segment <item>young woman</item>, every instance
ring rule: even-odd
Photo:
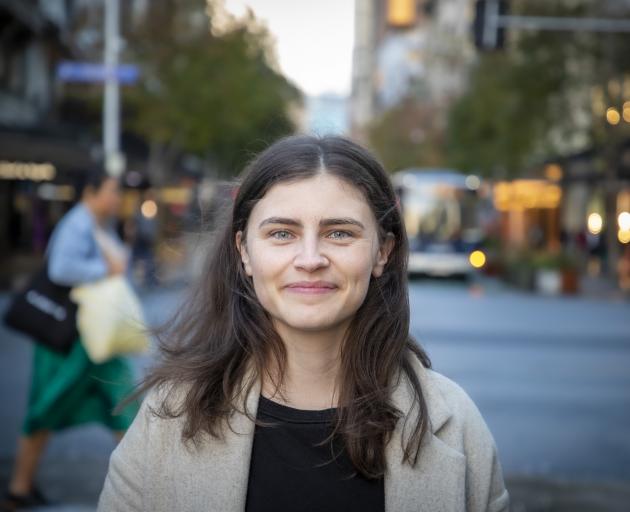
[[[9,488],[1,509],[11,510],[44,505],[47,500],[33,482],[38,463],[52,431],[57,431],[88,422],[99,422],[112,430],[117,438],[121,438],[139,408],[130,403],[117,417],[112,414],[115,405],[133,390],[133,379],[131,369],[123,358],[115,358],[103,364],[92,364],[79,339],[67,355],[58,354],[39,344],[34,346],[30,394],[27,411],[18,445],[14,470],[9,483]],[[125,272],[126,264],[117,251],[106,253],[100,249],[95,237],[95,232],[116,239],[116,234],[108,225],[117,212],[120,201],[118,182],[99,169],[93,169],[86,172],[80,188],[81,200],[64,217],[54,230],[47,249],[48,273],[52,281],[69,287]]]
[[[427,356],[410,335],[407,279],[407,238],[391,184],[381,165],[362,147],[342,138],[297,136],[281,140],[259,155],[246,171],[216,244],[212,247],[203,278],[162,341],[163,360],[148,376],[139,392],[150,390],[134,423],[112,455],[108,474],[99,502],[99,511],[388,511],[507,511],[508,502],[494,441],[475,405],[460,387],[432,370]]]

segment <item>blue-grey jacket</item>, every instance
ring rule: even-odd
[[[54,230],[48,245],[46,252],[48,259],[48,272],[50,280],[60,285],[73,286],[98,280],[108,275],[108,265],[94,237],[94,229],[96,225],[96,220],[92,212],[81,201],[64,216]]]

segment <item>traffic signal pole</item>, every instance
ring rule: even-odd
[[[482,46],[485,48],[497,48],[499,45],[499,31],[501,27],[502,19],[500,15],[500,5],[499,1],[494,1],[490,0],[485,2],[483,5],[483,15],[485,22],[483,26],[482,39]]]
[[[503,30],[508,29],[532,30],[541,31],[572,31],[614,33],[630,33],[630,20],[618,19],[590,18],[508,15],[508,4],[507,0],[477,0],[476,4],[475,27],[475,44],[482,50],[494,50],[503,47]]]
[[[583,31],[596,32],[619,33],[630,32],[630,20],[622,20],[594,18],[552,17],[503,15],[497,17],[497,26],[501,28],[514,28],[527,30],[571,31]],[[497,0],[489,3],[494,4],[498,4]]]

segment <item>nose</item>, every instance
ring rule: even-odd
[[[329,260],[321,251],[320,245],[317,236],[307,236],[303,237],[297,254],[294,260],[295,267],[306,271],[311,272],[320,268],[328,266]]]

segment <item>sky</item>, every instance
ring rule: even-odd
[[[276,39],[276,51],[280,67],[283,73],[308,95],[331,93],[346,95],[350,93],[354,28],[354,0],[225,0],[225,6],[228,11],[238,16],[244,13],[247,6],[251,7],[257,18],[265,22]]]

